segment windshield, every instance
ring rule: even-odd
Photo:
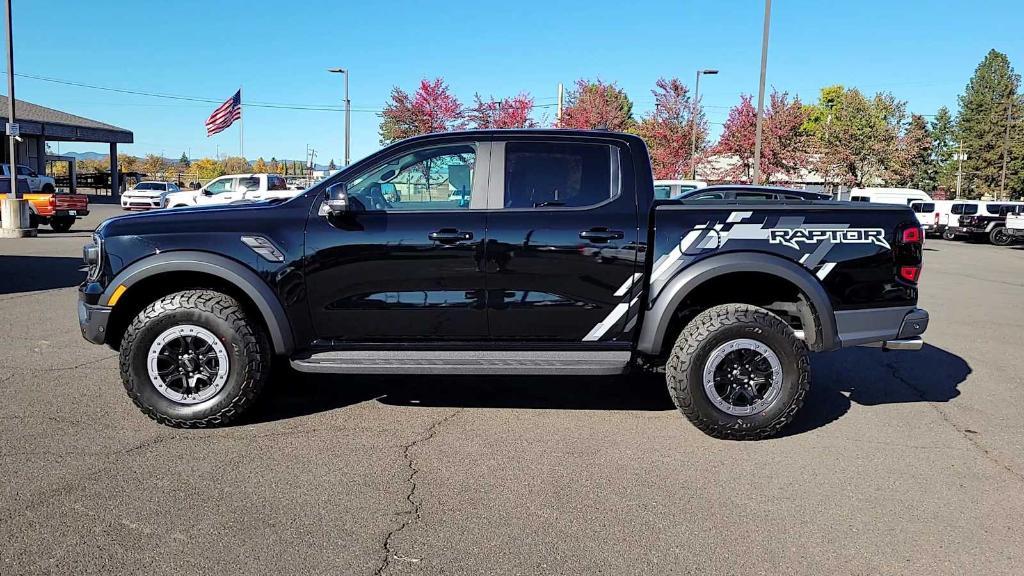
[[[153,190],[164,191],[166,188],[166,184],[162,183],[150,182],[142,182],[135,186],[135,190]]]

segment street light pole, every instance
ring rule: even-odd
[[[714,69],[706,69],[696,71],[696,78],[694,94],[692,103],[691,118],[691,165],[692,179],[696,180],[697,176],[696,159],[696,136],[699,95],[699,88],[700,78],[702,74],[713,75],[718,74],[718,70]]]
[[[757,186],[760,182],[760,164],[765,87],[766,77],[767,56],[770,22],[771,4],[771,0],[765,0],[765,4],[761,61],[758,104],[756,124],[755,146],[753,164],[753,174],[752,183]]]
[[[350,115],[351,108],[349,96],[349,79],[350,73],[347,69],[339,68],[332,68],[327,70],[332,73],[340,73],[344,75],[344,85],[345,121],[344,144],[344,165],[347,166],[350,164]]]
[[[22,198],[17,186],[18,178],[17,172],[16,151],[18,136],[14,129],[16,125],[14,79],[13,27],[12,16],[12,0],[6,0],[7,60],[8,90],[8,122],[10,186],[9,192],[0,203],[0,218],[3,222],[0,228],[0,237],[31,237],[36,236],[36,230],[29,227],[30,219],[28,202]]]

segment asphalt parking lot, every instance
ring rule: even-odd
[[[38,239],[0,241],[0,574],[121,574],[663,574],[1021,574],[1024,567],[1024,372],[1021,368],[1024,282],[1024,249],[928,240],[920,303],[932,316],[925,349],[917,353],[854,349],[814,357],[811,394],[796,422],[779,438],[751,443],[709,439],[682,419],[655,378],[306,377],[284,373],[264,405],[243,424],[224,429],[185,431],[161,427],[140,414],[123,393],[114,351],[84,342],[74,313],[82,247],[92,226],[121,210],[101,204],[69,234],[42,233]]]

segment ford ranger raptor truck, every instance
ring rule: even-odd
[[[261,394],[276,356],[298,371],[327,374],[616,375],[637,367],[664,367],[667,386],[679,410],[702,431],[719,438],[752,439],[774,434],[798,412],[809,386],[808,354],[864,344],[890,349],[920,349],[929,316],[916,306],[922,261],[922,231],[913,212],[905,206],[813,200],[771,189],[732,187],[718,199],[656,201],[648,152],[640,137],[609,132],[564,130],[492,130],[423,135],[393,144],[294,197],[242,205],[199,207],[121,216],[102,223],[84,252],[89,274],[80,288],[79,319],[85,339],[120,350],[120,375],[128,395],[145,414],[168,426],[192,427],[224,424],[243,414]]]

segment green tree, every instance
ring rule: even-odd
[[[1024,103],[1017,92],[1021,77],[1015,73],[1006,55],[993,49],[989,51],[976,70],[959,99],[959,111],[957,119],[957,128],[965,151],[963,189],[965,197],[999,196],[1000,192],[1007,128],[1011,106],[1019,110]],[[1021,164],[1024,146],[1020,146],[1019,126],[1015,134],[1011,134],[1010,164],[1015,168]],[[1008,180],[1008,192],[1016,197],[1024,191],[1019,188],[1021,180],[1016,171]]]
[[[819,171],[825,176],[827,182],[859,187],[891,181],[900,177],[905,171],[900,169],[901,151],[901,138],[906,120],[906,103],[898,100],[889,93],[877,93],[871,100],[855,88],[844,90],[839,98],[830,105],[826,121],[817,125],[815,137]]]
[[[182,169],[187,169],[191,166],[191,162],[186,153],[183,152],[179,160],[179,164]]]
[[[955,160],[958,144],[954,122],[949,109],[944,106],[939,109],[931,123],[930,127],[932,139],[932,159],[936,172],[936,185],[948,191],[955,191],[955,185],[957,165]]]
[[[328,169],[329,171],[333,171],[337,169],[337,167],[332,157],[328,165]]]

